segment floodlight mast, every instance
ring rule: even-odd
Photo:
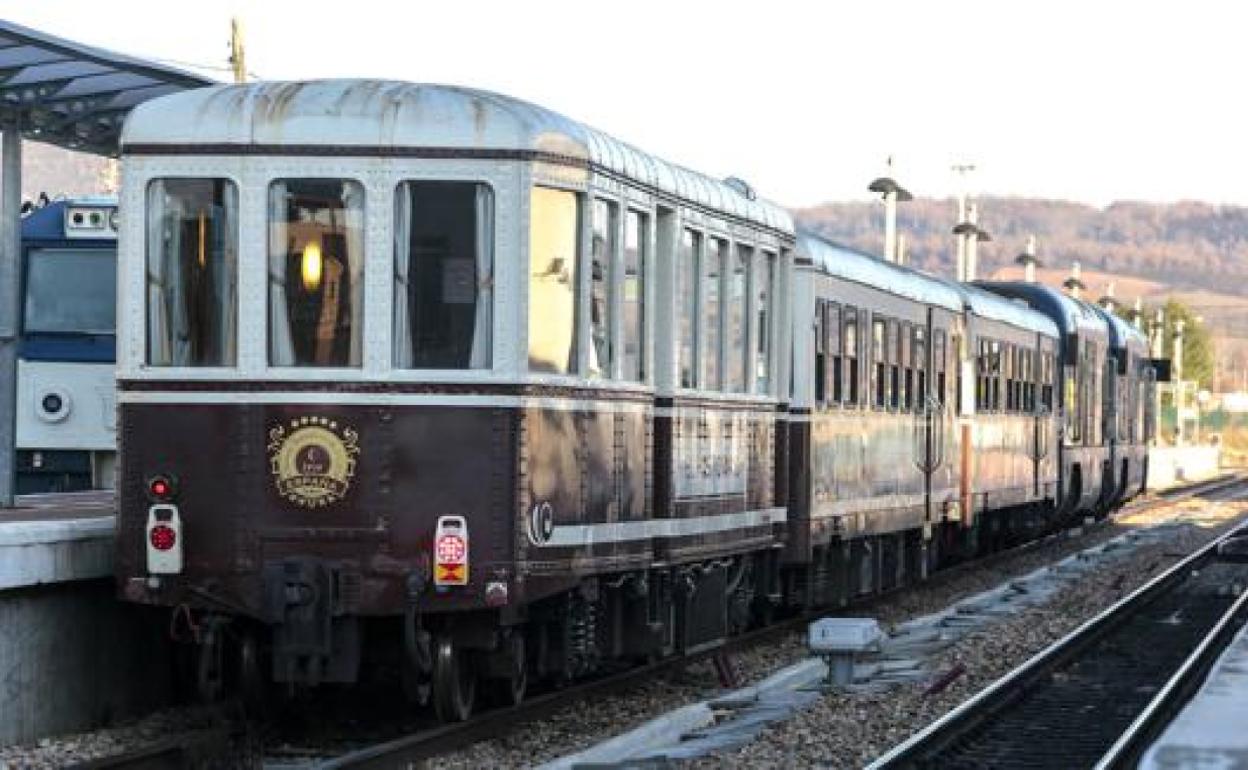
[[[893,177],[893,158],[890,154],[886,162],[886,169],[884,175],[872,181],[868,188],[872,192],[881,193],[885,206],[885,231],[883,253],[883,261],[895,263],[899,261],[896,226],[897,202],[907,202],[913,199],[912,194],[898,183]]]

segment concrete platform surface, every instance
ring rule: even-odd
[[[1218,660],[1202,687],[1146,753],[1138,766],[1139,770],[1171,770],[1201,768],[1228,770],[1232,768],[1248,768],[1248,729],[1245,721],[1248,717],[1248,627],[1244,627]]]
[[[103,578],[112,575],[114,530],[115,522],[113,498],[111,491],[66,494],[21,496],[13,509],[0,509],[0,591],[43,584]]]

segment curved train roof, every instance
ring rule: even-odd
[[[913,269],[886,262],[879,258],[831,241],[800,226],[797,230],[797,250],[799,256],[809,259],[813,267],[829,275],[873,287],[915,301],[959,311],[964,308],[964,298],[956,287],[948,282]]]
[[[1109,324],[1095,306],[1075,299],[1054,288],[1042,284],[1017,281],[1002,282],[992,281],[980,281],[976,285],[993,293],[1026,301],[1029,305],[1053,320],[1064,334],[1079,333],[1095,333],[1108,336]]]
[[[1100,313],[1109,325],[1111,345],[1116,348],[1136,347],[1138,349],[1147,349],[1148,345],[1147,338],[1143,332],[1127,321],[1116,314],[1105,309],[1099,309]]]
[[[309,147],[372,150],[437,150],[442,152],[529,158],[588,167],[624,177],[669,195],[792,235],[794,221],[785,209],[764,200],[752,200],[722,181],[659,159],[600,131],[539,106],[496,93],[462,87],[383,80],[349,79],[221,85],[189,91],[143,103],[128,117],[122,133],[122,152],[157,151],[161,145],[222,145],[222,153],[244,144],[277,148]]]
[[[1017,327],[1056,338],[1059,334],[1058,326],[1047,316],[1021,301],[1000,296],[973,284],[963,284],[958,286],[963,292],[974,315],[1011,324]]]
[[[972,314],[1052,336],[1057,336],[1057,327],[1044,315],[1018,302],[1006,299],[974,286],[958,284],[954,281],[884,261],[876,257],[829,240],[800,226],[797,235],[797,253],[809,259],[813,267],[829,275],[870,286],[915,301],[960,312],[968,308]]]

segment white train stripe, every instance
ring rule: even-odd
[[[548,547],[586,547],[598,544],[608,544],[656,538],[670,538],[715,533],[751,527],[782,523],[787,520],[787,510],[781,506],[759,510],[695,517],[671,519],[650,519],[637,521],[575,525],[556,525],[550,537],[542,545]]]
[[[163,404],[168,405],[211,404],[343,405],[378,406],[431,406],[477,408],[536,408],[567,411],[631,412],[653,412],[652,403],[584,398],[586,399],[495,394],[394,393],[270,391],[257,392],[179,391],[123,391],[118,394],[119,402],[125,404]]]

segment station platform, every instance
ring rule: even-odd
[[[1145,754],[1138,766],[1139,770],[1174,770],[1196,768],[1248,768],[1248,732],[1245,728],[1245,717],[1248,713],[1248,627],[1244,627],[1219,658],[1200,689]]]
[[[39,740],[50,735],[96,728],[122,717],[157,708],[169,702],[165,619],[117,600],[112,577],[115,516],[114,495],[105,492],[21,496],[14,508],[0,510],[0,704],[0,746]]]
[[[20,496],[13,509],[0,509],[0,590],[45,584],[104,578],[111,576],[115,513],[114,498],[112,492],[85,492]]]

